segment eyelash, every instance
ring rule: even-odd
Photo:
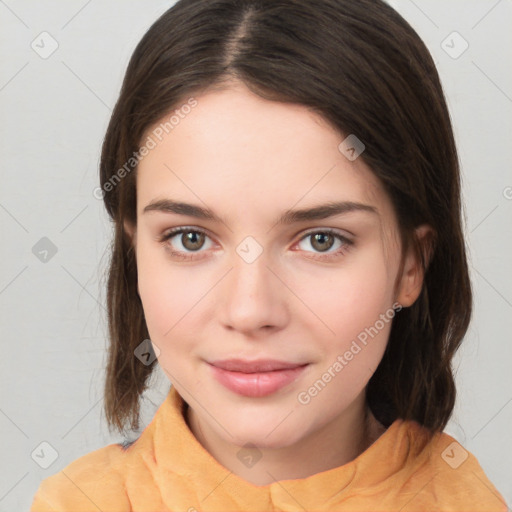
[[[353,246],[353,241],[350,240],[336,231],[330,228],[309,231],[303,235],[297,243],[311,236],[319,233],[332,235],[343,244],[338,250],[333,253],[315,253],[318,254],[326,254],[319,257],[310,258],[325,261],[331,261],[339,258],[345,255],[348,250]],[[202,251],[199,250],[188,254],[178,251],[171,250],[167,243],[170,239],[179,234],[186,233],[200,233],[210,238],[206,231],[202,229],[183,226],[181,227],[175,228],[165,233],[159,238],[159,242],[166,245],[166,249],[169,251],[171,256],[184,260],[191,260],[196,259],[194,255]]]

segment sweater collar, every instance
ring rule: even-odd
[[[140,439],[142,445],[152,444],[145,462],[152,471],[166,503],[174,503],[177,489],[171,482],[180,481],[179,486],[186,486],[186,495],[196,496],[197,503],[188,505],[201,510],[201,508],[227,510],[229,506],[234,510],[260,510],[276,508],[282,510],[329,510],[344,497],[359,491],[370,492],[372,487],[380,487],[399,473],[410,472],[423,463],[425,457],[417,457],[428,442],[428,433],[426,429],[414,421],[395,420],[379,438],[355,459],[344,465],[303,478],[277,481],[263,486],[254,485],[233,473],[218,462],[197,440],[187,424],[183,413],[187,404],[172,385],[169,393]]]

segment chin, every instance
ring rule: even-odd
[[[285,429],[283,425],[277,428],[278,422],[271,424],[266,424],[255,428],[254,424],[250,426],[240,425],[233,426],[230,432],[233,437],[227,436],[226,441],[241,447],[250,444],[258,447],[262,449],[277,449],[291,446],[300,441],[302,434],[294,426],[290,424]]]

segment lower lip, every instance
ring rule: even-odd
[[[246,373],[229,371],[210,365],[213,371],[215,378],[228,389],[240,395],[251,397],[261,397],[269,395],[288,385],[299,377],[308,365],[306,365],[291,369],[257,373]]]

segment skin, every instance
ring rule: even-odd
[[[407,308],[419,295],[423,278],[421,265],[412,252],[406,255],[403,271],[399,276],[400,250],[397,222],[391,202],[375,176],[360,157],[350,162],[337,148],[345,137],[305,106],[267,101],[253,94],[244,85],[234,82],[229,89],[195,95],[198,105],[140,162],[137,172],[137,226],[124,223],[135,247],[138,271],[138,287],[151,339],[159,351],[158,362],[189,407],[185,417],[194,436],[217,461],[240,477],[259,486],[286,479],[302,478],[343,465],[355,458],[383,433],[382,427],[365,406],[365,388],[382,357],[389,336],[391,321],[307,404],[300,403],[296,396],[309,389],[348,348],[360,332],[372,325],[397,302]],[[222,386],[214,377],[207,361],[232,358],[256,359],[267,358],[310,364],[294,382],[267,397],[243,397]],[[279,225],[275,222],[285,210],[311,207],[330,201],[351,201],[373,206],[378,212],[355,211],[320,220]],[[170,198],[208,208],[224,219],[224,223],[167,212],[143,210],[151,201]],[[263,251],[255,261],[248,263],[235,250],[248,235],[255,239]],[[183,226],[207,231],[204,241],[187,242],[186,234],[178,234],[164,242],[159,241],[171,228]],[[247,442],[256,446],[262,457],[253,467],[246,467],[236,455]],[[321,232],[330,227],[353,242],[350,246],[334,237],[314,246],[314,236],[305,237],[305,231]],[[170,255],[172,250],[188,255],[189,261]],[[423,225],[416,232],[421,239],[429,230]]]

